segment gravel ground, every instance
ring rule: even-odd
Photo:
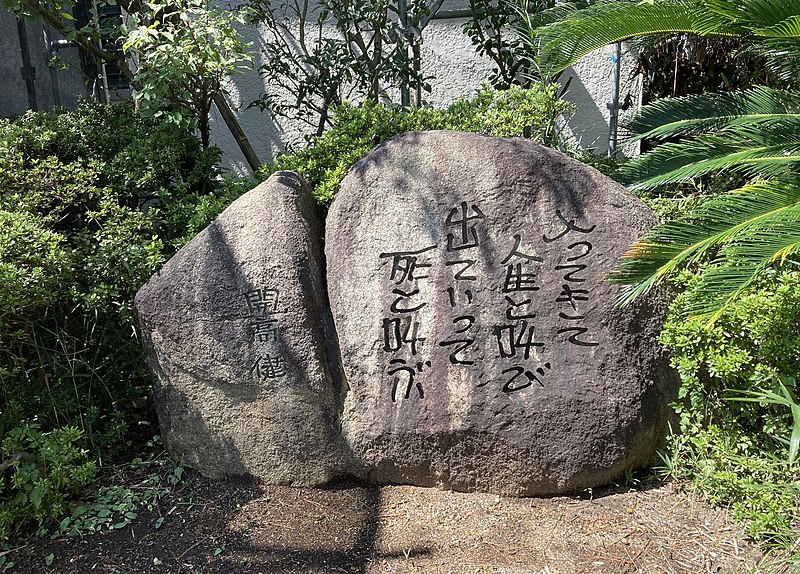
[[[790,570],[766,564],[757,547],[746,539],[741,528],[732,523],[724,510],[715,509],[666,483],[650,483],[637,489],[617,488],[569,497],[513,499],[478,493],[462,493],[406,486],[375,487],[353,484],[314,490],[260,485],[253,481],[213,482],[191,473],[181,486],[162,499],[154,511],[143,514],[128,527],[89,536],[57,539],[29,537],[16,540],[7,556],[16,563],[11,573],[105,573],[109,574],[204,573],[336,573],[535,574],[776,573]]]

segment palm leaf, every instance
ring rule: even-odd
[[[758,225],[745,228],[722,247],[711,267],[703,274],[696,288],[696,294],[683,311],[687,314],[708,316],[711,321],[715,321],[725,308],[745,293],[753,282],[767,269],[778,265],[800,249],[800,206],[794,205],[771,213],[769,217]]]
[[[731,401],[754,402],[762,404],[771,404],[789,407],[792,417],[792,428],[789,440],[782,437],[774,437],[789,447],[788,454],[788,464],[797,463],[800,452],[800,406],[795,395],[786,383],[787,381],[793,388],[796,384],[795,378],[787,377],[787,379],[778,379],[779,393],[766,389],[759,389],[752,391],[733,391],[734,395],[727,399]]]
[[[715,265],[704,275],[705,287],[699,290],[708,295],[698,300],[694,308],[685,310],[687,314],[704,314],[723,306],[749,286],[761,270],[774,263],[776,258],[785,259],[786,251],[795,252],[800,241],[800,186],[795,179],[784,181],[769,181],[756,183],[742,188],[706,203],[692,213],[691,217],[655,226],[643,239],[631,246],[608,277],[609,282],[625,285],[621,291],[618,300],[621,304],[628,304],[640,295],[645,293],[680,266],[704,259],[715,251],[722,249]]]
[[[699,133],[717,129],[728,129],[738,126],[769,124],[800,117],[800,94],[761,86],[745,91],[693,95],[681,97],[661,99],[643,108],[639,114],[630,124],[630,129],[638,134],[638,138],[662,139]]]
[[[664,2],[632,4],[625,2],[602,3],[592,7],[574,12],[564,20],[539,29],[529,31],[530,45],[535,49],[541,45],[540,57],[541,65],[553,73],[561,71],[585,55],[608,44],[638,36],[674,33],[689,33],[707,35],[733,35],[737,32],[726,26],[724,21],[709,19],[707,12],[699,9],[697,2],[673,0]]]
[[[756,36],[769,36],[773,33],[781,33],[780,29],[791,30],[792,26],[791,22],[800,12],[800,2],[796,0],[702,0],[703,8],[715,16],[720,16],[727,20],[731,25],[740,26]]]
[[[687,142],[664,144],[652,151],[626,163],[613,174],[616,179],[634,189],[652,189],[667,184],[687,182],[704,175],[725,170],[749,176],[765,178],[779,176],[792,170],[800,160],[800,118],[793,118],[791,122],[783,121],[778,129],[773,125],[739,126],[732,130],[722,131],[712,135],[700,135]]]

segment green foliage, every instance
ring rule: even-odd
[[[211,167],[218,157],[216,150],[202,151],[192,135],[157,125],[134,114],[132,106],[84,106],[73,113],[29,114],[14,122],[0,121],[0,252],[3,256],[0,266],[4,288],[0,297],[0,351],[7,366],[1,371],[3,408],[0,414],[0,431],[38,415],[45,429],[72,423],[83,429],[91,443],[106,441],[101,434],[111,431],[110,441],[125,430],[126,401],[141,401],[144,370],[138,344],[132,336],[132,298],[139,286],[162,264],[169,251],[163,245],[186,233],[152,210],[145,214],[138,207],[144,202],[161,199],[162,211],[169,211],[186,196],[196,197],[208,184]]]
[[[240,196],[256,186],[257,181],[246,178],[228,178],[221,182],[215,182],[214,188],[208,192],[202,191],[194,191],[187,193],[180,190],[168,191],[161,196],[160,203],[155,209],[159,220],[164,222],[161,234],[172,250],[176,251],[194,237],[207,226],[229,205]]]
[[[615,177],[637,189],[649,189],[723,174],[746,179],[741,187],[687,214],[684,220],[659,225],[629,250],[610,280],[624,285],[619,299],[623,304],[631,301],[680,268],[712,257],[714,264],[703,268],[705,283],[693,305],[684,307],[688,314],[717,316],[725,306],[733,303],[765,270],[794,262],[793,254],[798,250],[797,203],[798,192],[797,161],[798,94],[792,88],[793,77],[787,75],[788,89],[760,87],[740,92],[696,95],[657,102],[645,108],[631,127],[646,139],[668,142],[621,167]],[[572,13],[562,21],[529,31],[529,45],[539,51],[540,63],[554,72],[565,68],[579,57],[606,44],[627,38],[680,32],[702,36],[727,37],[754,45],[772,66],[772,72],[777,78],[800,61],[800,34],[796,23],[800,15],[800,1],[756,0],[735,3],[724,0],[661,0],[634,4],[626,2],[602,3]]]
[[[94,462],[124,450],[152,419],[148,379],[140,346],[134,335],[132,301],[138,289],[186,237],[188,222],[178,215],[204,202],[204,191],[212,191],[211,179],[219,150],[203,150],[193,135],[136,115],[131,105],[107,106],[85,104],[75,112],[30,113],[15,121],[0,120],[0,418],[0,435],[17,438],[5,455],[27,452],[38,459],[33,467],[20,466],[18,482],[0,484],[0,512],[9,512],[5,520],[44,519],[63,511],[62,498],[79,486],[79,475],[71,482],[53,478],[41,503],[27,491],[23,479],[35,484],[34,468],[42,478],[50,462],[47,441],[56,441],[62,458],[74,457],[57,468],[85,468],[68,444],[87,451]]]
[[[76,506],[69,515],[62,518],[59,522],[57,531],[53,533],[52,537],[67,536],[75,536],[94,533],[105,530],[120,529],[126,527],[139,517],[139,513],[142,509],[153,510],[158,501],[164,497],[175,486],[181,481],[184,471],[182,466],[172,464],[169,459],[164,460],[152,458],[146,461],[136,459],[131,466],[135,470],[142,470],[146,472],[131,484],[104,484],[92,493],[87,502]]]
[[[273,171],[290,170],[298,172],[310,183],[319,202],[326,204],[330,202],[341,180],[352,165],[372,148],[386,139],[405,132],[429,130],[454,130],[475,132],[496,136],[526,136],[546,145],[554,145],[558,141],[556,118],[570,109],[568,104],[556,98],[555,87],[536,84],[529,89],[515,87],[502,93],[484,87],[476,97],[470,100],[461,99],[444,110],[422,108],[410,110],[367,102],[360,106],[344,104],[337,108],[333,117],[333,125],[323,136],[313,139],[308,148],[281,156],[261,174],[265,176]]]
[[[665,476],[688,481],[692,488],[704,496],[713,504],[728,506],[734,519],[745,524],[748,535],[782,547],[790,547],[796,539],[792,528],[800,516],[800,491],[797,468],[789,466],[785,462],[766,453],[746,435],[737,434],[730,429],[723,429],[716,425],[693,427],[683,434],[672,435],[667,454],[663,456],[665,464],[661,471]]]
[[[181,126],[199,129],[204,148],[209,145],[209,116],[212,100],[223,91],[223,81],[241,65],[251,61],[245,50],[249,47],[241,42],[235,26],[244,22],[234,11],[223,9],[203,0],[179,0],[175,2],[116,0],[98,0],[88,3],[71,0],[2,0],[3,5],[18,17],[45,21],[65,38],[105,64],[117,68],[135,90],[134,97],[140,102],[143,113],[171,121]],[[120,18],[103,16],[107,8],[121,6],[131,29]],[[136,62],[136,74],[129,67],[129,62]]]
[[[679,286],[686,290],[676,298],[660,339],[673,356],[672,361],[682,379],[676,409],[680,416],[681,433],[671,438],[667,473],[674,477],[687,479],[714,503],[730,505],[736,518],[745,521],[751,534],[758,537],[783,539],[791,535],[792,521],[799,517],[800,491],[791,483],[800,477],[795,442],[798,424],[797,384],[793,376],[800,368],[800,335],[797,331],[797,318],[800,314],[800,276],[789,272],[769,273],[712,323],[698,319],[686,320],[682,311],[684,305],[691,304],[703,282],[697,275],[684,271],[679,276]]]
[[[780,389],[779,380],[800,371],[800,337],[795,324],[800,313],[800,278],[794,272],[771,273],[712,323],[698,319],[688,320],[682,318],[684,305],[691,304],[702,284],[698,276],[683,271],[679,285],[684,289],[672,305],[670,318],[665,324],[660,340],[673,354],[673,361],[682,379],[681,397],[689,402],[680,412],[701,422],[721,418],[734,421],[749,431],[760,432],[764,427],[771,435],[778,429],[792,429],[791,412],[775,407],[763,407],[755,403],[725,401],[727,389],[752,390],[759,388]]]
[[[470,38],[478,54],[491,58],[495,65],[488,79],[492,86],[499,89],[507,89],[513,85],[526,85],[533,79],[540,80],[545,79],[538,76],[533,56],[516,30],[520,14],[514,9],[516,4],[510,0],[470,0],[469,6],[473,17],[464,24],[464,31]],[[526,3],[525,12],[539,13],[555,6],[554,0],[535,0]]]
[[[86,450],[78,446],[82,433],[78,428],[69,426],[42,433],[38,425],[33,423],[13,429],[5,435],[0,451],[9,466],[7,474],[0,476],[0,540],[5,540],[31,517],[41,525],[47,520],[61,516],[68,508],[69,497],[88,484],[94,479],[97,469],[96,463],[88,459]],[[5,483],[8,474],[11,478]]]
[[[249,46],[242,43],[234,25],[244,25],[244,18],[235,11],[227,10],[203,0],[153,1],[144,3],[132,16],[135,26],[124,36],[123,49],[128,55],[137,55],[138,69],[133,79],[141,87],[134,92],[134,99],[139,102],[144,115],[163,119],[176,124],[185,130],[199,128],[204,147],[209,145],[208,117],[214,97],[221,91],[224,79],[252,60],[246,51]]]
[[[277,114],[301,119],[315,128],[315,135],[319,137],[330,123],[329,109],[349,100],[389,101],[394,88],[429,90],[428,80],[408,51],[427,23],[436,3],[425,0],[408,0],[407,5],[407,24],[403,25],[396,3],[385,0],[370,0],[355,2],[348,0],[321,0],[318,4],[309,0],[251,0],[252,20],[268,32],[271,38],[262,45],[264,63],[259,69],[268,90],[253,104]]]

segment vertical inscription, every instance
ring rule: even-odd
[[[513,244],[505,258],[500,261],[501,268],[505,270],[502,282],[502,292],[504,296],[505,315],[503,323],[494,326],[493,332],[497,345],[497,357],[505,368],[500,372],[507,377],[501,390],[508,394],[528,388],[536,380],[541,382],[532,371],[537,369],[536,364],[540,361],[535,348],[544,348],[545,343],[537,338],[535,303],[536,292],[541,288],[539,277],[544,259],[529,248],[521,249],[523,238],[519,233],[513,236]],[[542,368],[538,367],[539,371],[544,374]]]
[[[500,261],[488,262],[483,240],[491,236],[487,217],[479,205],[462,200],[442,214],[445,241],[414,250],[379,253],[379,259],[384,261],[387,301],[380,324],[380,337],[373,347],[388,355],[385,371],[393,404],[410,399],[423,400],[429,390],[425,386],[426,374],[435,367],[432,349],[439,347],[446,351],[447,363],[439,368],[473,368],[487,356],[496,363],[490,370],[501,373],[500,379],[478,381],[478,388],[493,383],[507,396],[534,387],[545,387],[560,346],[593,347],[598,345],[585,323],[587,306],[591,305],[592,295],[586,286],[594,248],[590,237],[596,226],[554,210],[555,233],[549,234],[525,229],[498,241]],[[435,311],[423,295],[425,282],[433,275],[451,279],[441,287],[438,313],[445,312],[444,321],[423,322],[422,317]],[[487,292],[497,295],[503,313],[485,327],[480,324],[482,296]],[[429,341],[432,333],[424,333],[422,324],[436,323],[440,337]],[[445,266],[441,269],[434,268],[435,255]],[[488,345],[495,352],[481,353],[483,345]],[[487,276],[487,269],[498,269],[497,275]],[[255,332],[270,335],[267,326]],[[544,292],[557,294],[553,301],[550,295],[542,298]],[[547,313],[543,323],[537,313]],[[537,252],[535,244],[545,248]]]
[[[248,318],[248,324],[251,334],[251,340],[257,348],[256,358],[249,370],[249,374],[257,381],[265,381],[282,377],[286,375],[286,365],[277,348],[279,332],[278,320],[273,318],[277,311],[280,292],[276,289],[266,288],[264,289],[254,289],[244,293],[245,302],[249,313]]]
[[[563,239],[570,240],[582,236],[582,240],[572,242],[566,246],[566,256],[564,262],[553,268],[561,277],[561,291],[555,302],[560,304],[558,316],[560,320],[560,324],[556,334],[562,336],[570,344],[583,347],[594,347],[600,343],[591,340],[591,337],[583,323],[586,318],[585,314],[581,311],[581,306],[590,302],[590,294],[588,289],[582,288],[582,284],[586,282],[585,272],[591,259],[585,259],[592,253],[593,245],[587,238],[596,228],[596,226],[582,227],[578,226],[574,219],[567,220],[558,209],[556,215],[563,229],[555,236],[550,238],[543,235],[543,240],[548,243]]]
[[[445,220],[445,227],[451,232],[447,234],[447,248],[445,254],[445,267],[452,272],[453,284],[446,289],[447,299],[451,313],[448,318],[452,329],[446,339],[439,342],[439,346],[446,348],[449,353],[449,364],[456,366],[470,366],[475,364],[475,360],[470,355],[476,339],[476,314],[474,308],[477,303],[472,285],[478,280],[478,260],[475,252],[481,244],[480,237],[484,234],[482,228],[485,223],[485,215],[477,205],[470,205],[461,201],[460,205],[452,208]]]
[[[409,399],[413,396],[423,400],[425,392],[420,376],[426,368],[431,366],[431,362],[418,357],[427,338],[420,333],[419,311],[429,304],[420,295],[419,282],[428,279],[427,269],[431,267],[426,254],[436,248],[436,244],[419,250],[381,253],[378,258],[391,260],[390,272],[388,278],[392,296],[388,312],[382,319],[382,331],[383,351],[391,356],[387,373],[391,381],[391,399],[394,404],[401,399]]]

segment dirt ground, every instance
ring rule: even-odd
[[[742,529],[731,522],[725,510],[715,509],[668,484],[651,483],[635,489],[617,488],[569,497],[515,499],[404,486],[376,487],[350,484],[319,490],[260,485],[253,481],[213,482],[191,473],[187,479],[162,500],[153,512],[143,513],[131,526],[90,536],[57,539],[29,537],[16,541],[8,557],[16,563],[11,573],[105,574],[208,573],[308,573],[557,574],[710,573],[783,572],[789,569],[766,566],[756,546],[745,539]]]

